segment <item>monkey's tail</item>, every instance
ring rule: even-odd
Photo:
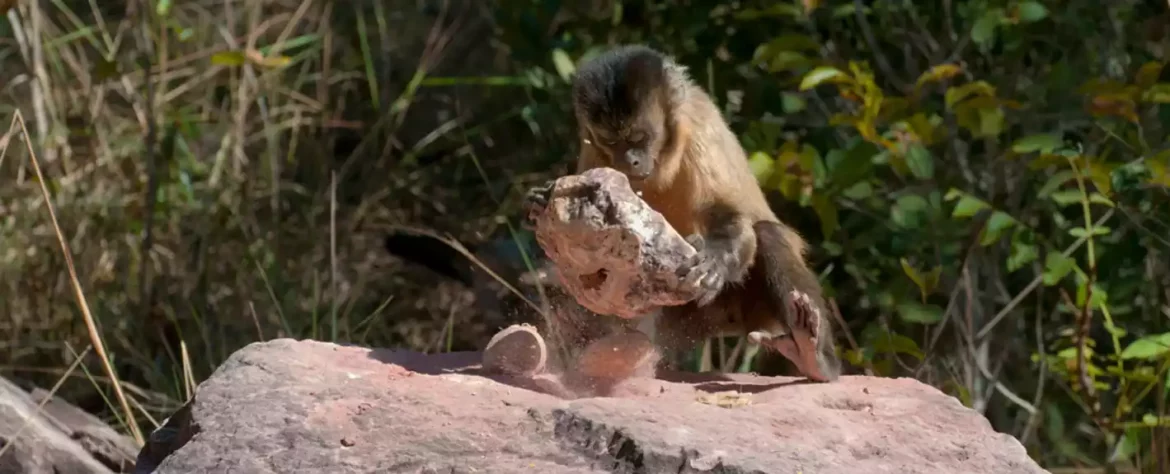
[[[425,267],[439,274],[460,282],[469,287],[473,286],[473,278],[471,264],[466,257],[446,243],[431,236],[412,233],[405,231],[395,231],[384,239],[384,247],[388,253],[402,259]],[[474,254],[475,250],[471,247],[464,245]]]

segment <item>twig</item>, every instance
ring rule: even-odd
[[[830,308],[829,312],[840,326],[847,340],[855,351],[859,351],[860,347],[849,330],[849,328],[840,312],[839,308],[834,298],[826,298],[826,299]],[[865,360],[865,366],[864,368],[866,375],[870,376],[874,375],[873,367],[871,362]]]
[[[865,7],[862,0],[854,0],[855,13],[855,17],[861,29],[862,34],[868,45],[872,51],[875,61],[890,82],[898,89],[904,91],[908,88],[906,84],[894,71],[884,54],[880,49],[871,27],[865,17]]]
[[[337,342],[338,338],[338,308],[339,304],[338,285],[339,272],[338,268],[336,242],[336,225],[337,203],[336,195],[337,183],[337,176],[336,172],[332,172],[330,186],[330,222],[329,226],[330,254],[329,253],[331,277],[330,275],[331,309],[331,342]]]
[[[1101,405],[1092,379],[1087,370],[1087,360],[1085,349],[1087,342],[1089,323],[1089,316],[1082,312],[1088,310],[1091,287],[1086,292],[1086,308],[1078,315],[1077,330],[1075,335],[1076,353],[1076,364],[1078,383],[1084,391],[1090,417],[1102,428],[1109,426],[1109,421],[1101,416]],[[1065,289],[1061,288],[1060,292],[1062,297],[1070,307],[1077,308],[1075,302]]]
[[[985,337],[1008,313],[1015,309],[1023,300],[1026,297],[1039,286],[1042,281],[1043,276],[1039,275],[1034,278],[1030,284],[992,318],[976,335],[976,339],[981,339]],[[1063,256],[1068,257],[1089,239],[1089,235],[1082,236],[1072,245],[1062,252]],[[1114,214],[1114,209],[1110,208],[1094,225],[1095,228],[1102,225]]]
[[[75,269],[71,253],[56,216],[49,191],[32,144],[22,113],[18,109],[13,117],[8,134],[11,134],[14,128],[19,124],[32,167],[38,179],[43,198],[69,273],[71,286],[80,309],[92,344],[102,362],[103,369],[109,378],[126,417],[128,427],[138,446],[142,446],[144,441],[133,412],[122,389],[120,381],[117,377],[86,300]]]

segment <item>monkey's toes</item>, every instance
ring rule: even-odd
[[[789,329],[795,333],[805,333],[814,338],[818,335],[821,316],[819,309],[813,304],[811,299],[808,294],[793,289],[790,293],[791,308],[789,309],[793,311],[793,322],[795,327]]]
[[[800,372],[808,379],[820,382],[824,382],[834,380],[831,376],[823,370],[816,354],[816,339],[796,333],[785,335],[774,335],[765,331],[755,331],[748,334],[750,341],[770,350],[776,351],[792,362]]]
[[[547,360],[547,348],[542,338],[534,327],[526,324],[509,326],[496,334],[489,342],[484,350],[482,364],[485,369],[496,372],[513,375],[524,375],[529,376],[543,371]]]

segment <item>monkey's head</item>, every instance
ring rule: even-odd
[[[668,121],[672,119],[671,89],[672,84],[669,60],[663,54],[644,46],[625,46],[610,50],[581,65],[574,76],[572,91],[574,110],[585,141],[583,145],[595,147],[608,162],[608,166],[620,171],[635,181],[650,177],[654,171],[657,158],[669,139]]]

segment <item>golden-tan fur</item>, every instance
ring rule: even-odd
[[[597,167],[613,167],[628,174],[632,187],[681,234],[694,237],[705,259],[704,274],[714,274],[698,280],[708,294],[686,305],[661,308],[653,328],[655,342],[669,355],[691,347],[709,336],[763,334],[762,343],[783,353],[811,378],[834,380],[839,370],[818,281],[805,262],[806,243],[795,231],[782,223],[771,209],[747,163],[746,153],[711,98],[690,80],[684,68],[663,55],[641,46],[614,50],[604,63],[582,65],[574,84],[574,104],[582,144],[576,167],[578,173]],[[571,337],[585,342],[601,335],[577,333]],[[794,342],[788,332],[805,335],[809,340]],[[815,357],[807,352],[810,340],[817,347]],[[574,327],[590,326],[595,333],[599,325],[577,322]],[[614,321],[615,330],[626,323]]]

